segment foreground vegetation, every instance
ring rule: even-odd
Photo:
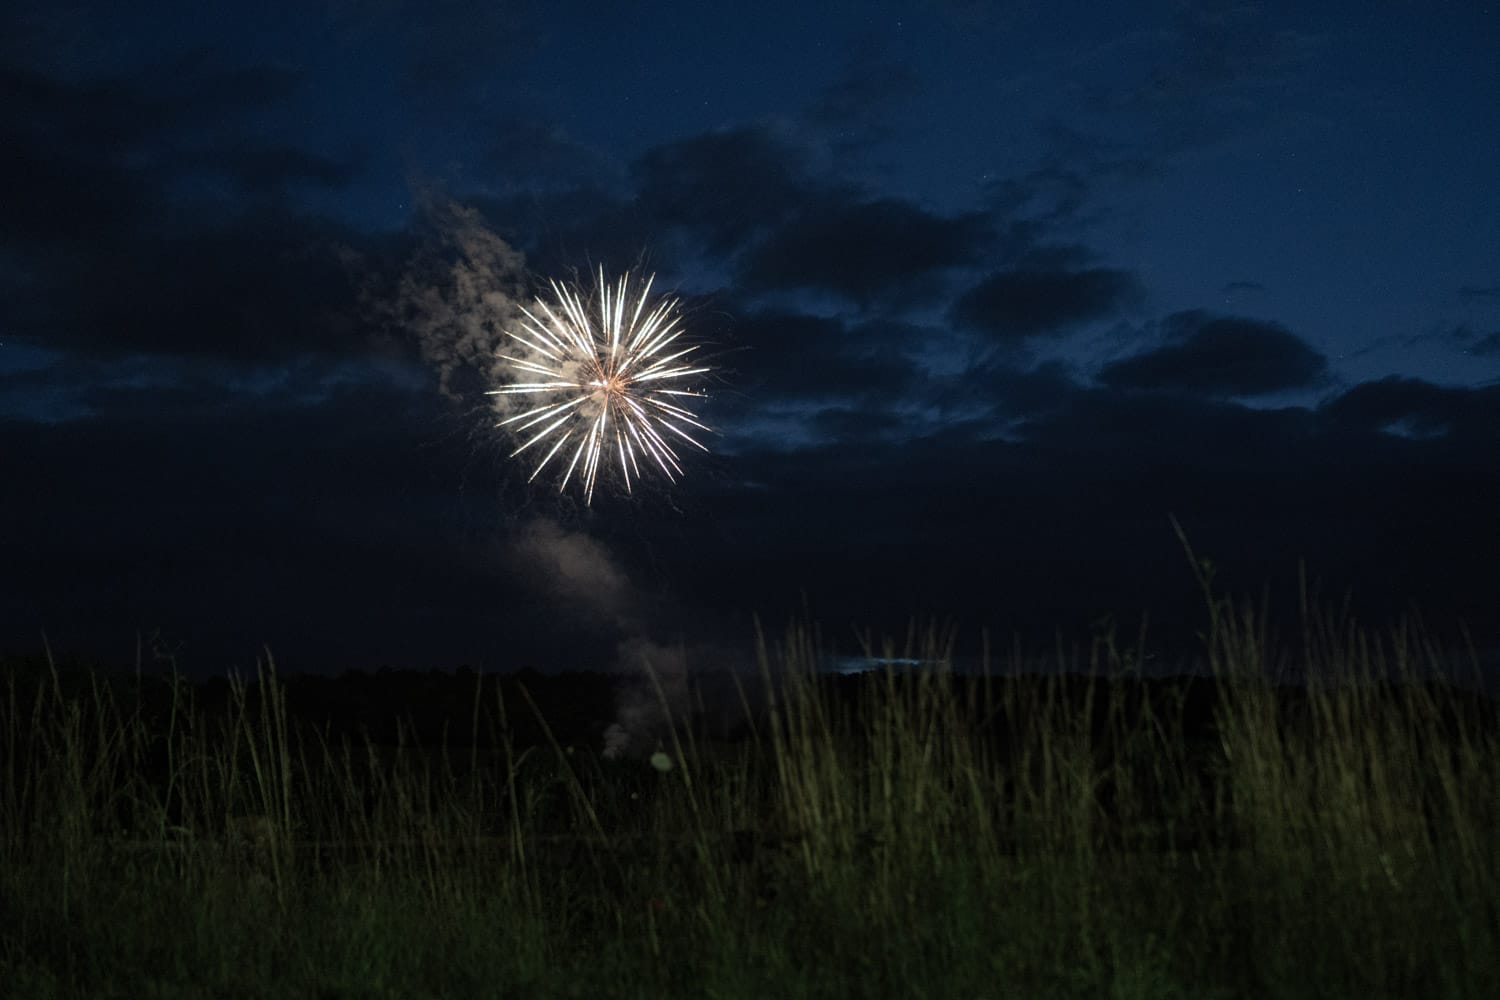
[[[1137,675],[1140,654],[1101,637],[1042,677],[998,671],[958,678],[941,666],[949,636],[912,636],[908,653],[940,664],[915,674],[879,673],[840,686],[815,674],[817,639],[802,629],[760,648],[764,684],[745,696],[742,739],[709,742],[689,724],[662,730],[660,755],[614,762],[553,737],[522,686],[476,683],[472,713],[434,753],[401,738],[391,747],[289,719],[284,687],[269,662],[210,709],[185,682],[9,670],[0,700],[0,984],[23,997],[919,996],[940,997],[1485,996],[1500,982],[1500,722],[1494,702],[1429,679],[1431,652],[1406,628],[1379,635],[1310,615],[1294,651],[1273,648],[1260,614],[1209,596],[1205,678],[1149,681]]]

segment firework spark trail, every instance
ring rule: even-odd
[[[578,439],[558,490],[563,492],[576,470],[583,484],[586,505],[591,504],[601,462],[609,452],[615,455],[628,492],[633,478],[642,478],[638,456],[647,455],[672,482],[683,473],[679,457],[665,431],[707,452],[690,430],[712,431],[673,398],[704,396],[701,392],[675,387],[677,380],[710,371],[683,361],[697,346],[675,347],[682,332],[673,299],[665,299],[646,312],[653,276],[647,280],[627,319],[628,274],[621,276],[613,288],[605,281],[602,266],[599,272],[597,321],[577,290],[550,283],[557,300],[551,305],[537,298],[532,310],[521,309],[525,319],[506,335],[529,351],[529,358],[500,354],[525,379],[488,392],[492,395],[527,395],[539,397],[537,406],[497,423],[519,434],[541,425],[510,454],[513,458],[535,445],[549,446],[527,481],[533,480],[574,437]]]

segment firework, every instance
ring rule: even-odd
[[[577,471],[587,504],[591,503],[601,466],[617,462],[627,490],[653,462],[672,482],[683,472],[674,443],[679,439],[707,452],[692,430],[711,431],[681,404],[704,394],[681,387],[683,379],[709,371],[684,360],[697,348],[677,344],[682,333],[674,299],[663,299],[647,310],[653,275],[635,298],[628,294],[628,273],[611,286],[600,268],[595,303],[586,303],[579,290],[551,282],[556,301],[550,304],[538,298],[517,329],[505,331],[525,356],[499,355],[523,379],[493,390],[488,394],[534,396],[537,406],[497,423],[526,439],[510,454],[514,457],[535,447],[545,450],[529,478],[533,481],[556,456],[572,454],[558,490],[562,492]]]

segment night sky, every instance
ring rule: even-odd
[[[833,644],[935,617],[959,627],[963,643],[1082,634],[1109,613],[1132,636],[1144,608],[1165,642],[1201,626],[1205,614],[1171,516],[1230,589],[1295,609],[1299,559],[1326,596],[1381,627],[1412,606],[1438,631],[1466,622],[1480,648],[1500,648],[1500,6],[1491,4],[1051,3],[1028,2],[641,4],[357,0],[81,3],[9,2],[0,42],[0,654],[53,649],[131,662],[138,642],[203,673],[249,664],[268,645],[283,670],[334,672],[350,667],[607,669],[667,648],[710,666],[750,649],[754,614],[776,627],[805,610]],[[675,486],[657,476],[628,496],[606,483],[589,507],[517,458],[491,407],[505,322],[552,278],[585,277],[597,267],[654,272],[714,369],[698,414],[715,430]]]

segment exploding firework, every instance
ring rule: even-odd
[[[510,454],[514,457],[538,445],[546,450],[527,481],[534,480],[556,455],[572,452],[558,491],[562,492],[577,471],[587,504],[591,504],[601,465],[615,456],[628,493],[633,479],[641,479],[641,466],[653,463],[673,482],[683,471],[673,443],[677,438],[707,452],[691,430],[710,431],[680,404],[686,397],[703,397],[703,393],[680,387],[683,379],[709,371],[707,367],[693,367],[684,360],[697,347],[678,345],[681,329],[674,299],[663,299],[646,311],[652,278],[648,278],[632,308],[627,304],[628,273],[611,286],[600,268],[596,304],[586,304],[579,290],[551,282],[556,301],[550,304],[538,298],[519,328],[505,331],[526,356],[499,355],[524,379],[490,391],[491,395],[535,396],[539,405],[497,423],[521,436],[541,425]]]

